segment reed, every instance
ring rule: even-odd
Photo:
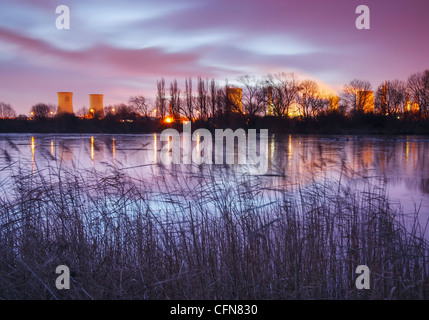
[[[133,176],[123,166],[111,166],[105,171],[76,171],[52,160],[51,165],[42,168],[28,169],[5,155],[8,178],[0,183],[0,299],[422,299],[429,298],[425,283],[429,275],[428,260],[429,248],[425,236],[425,226],[419,226],[417,210],[412,228],[408,228],[399,207],[393,206],[386,195],[383,184],[375,186],[369,184],[362,190],[351,188],[340,181],[314,180],[303,186],[269,189],[262,186],[261,177],[237,174],[233,171],[198,168],[184,172],[178,166],[171,168],[158,167],[156,175],[144,179]],[[70,291],[55,289],[56,267],[61,264],[70,267],[72,278]],[[371,269],[371,290],[357,290],[355,268],[363,263]]]

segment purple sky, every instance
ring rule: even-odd
[[[297,1],[279,0],[124,0],[118,1],[90,0],[2,0],[0,4],[0,101],[11,103],[18,113],[28,113],[31,105],[40,102],[57,104],[56,91],[74,91],[74,109],[89,105],[89,93],[104,93],[105,105],[128,101],[130,95],[143,94],[153,100],[156,80],[165,77],[167,81],[176,78],[182,87],[186,76],[215,78],[222,86],[226,78],[232,84],[240,75],[263,77],[269,73],[294,72],[302,79],[313,79],[339,92],[344,84],[355,78],[370,80],[374,88],[385,80],[396,79],[406,80],[410,74],[429,69],[429,18],[429,0],[398,1],[384,0],[303,0]],[[61,4],[69,5],[71,13],[71,30],[56,30],[55,23],[57,16],[54,9]],[[371,9],[371,30],[356,30],[356,6],[366,4]]]

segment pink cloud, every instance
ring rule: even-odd
[[[200,56],[197,52],[175,53],[168,53],[160,48],[132,49],[123,49],[105,45],[98,45],[82,51],[69,51],[56,48],[41,40],[31,38],[0,28],[0,42],[12,45],[15,58],[8,64],[0,67],[3,79],[0,90],[3,98],[14,105],[19,113],[27,113],[32,104],[39,102],[56,103],[56,91],[72,91],[76,93],[74,100],[76,107],[87,105],[88,93],[98,92],[106,94],[105,104],[121,102],[126,102],[130,94],[149,93],[153,93],[156,84],[156,80],[162,77],[182,79],[191,76],[199,76],[210,77],[218,73],[220,69],[202,66],[199,62]]]
[[[77,67],[90,72],[102,72],[104,76],[115,75],[119,76],[132,75],[183,75],[187,66],[189,70],[195,69],[198,64],[199,56],[196,52],[178,53],[168,53],[160,48],[130,49],[123,49],[105,45],[98,45],[82,51],[67,51],[56,48],[40,40],[32,39],[4,29],[0,29],[0,40],[19,47],[19,51],[28,57],[36,64],[39,57],[46,56],[53,58],[52,68],[60,67],[55,65],[55,61],[61,61],[61,69],[69,67],[73,69]]]

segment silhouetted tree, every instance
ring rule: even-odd
[[[217,105],[216,107],[217,97],[217,93],[218,87],[214,79],[213,78],[210,82],[210,96],[209,100],[211,115],[211,117],[215,118],[216,113]]]
[[[238,78],[238,80],[243,86],[242,100],[243,104],[243,108],[248,115],[254,116],[263,112],[267,104],[264,98],[262,85],[260,81],[253,77],[246,75]]]
[[[181,107],[180,90],[178,87],[176,78],[175,80],[174,78],[173,82],[171,82],[170,87],[170,114],[173,118],[178,119],[180,114]]]
[[[206,119],[208,116],[207,112],[208,100],[208,94],[207,90],[208,84],[200,77],[198,78],[197,87],[197,113],[199,113],[199,118],[201,118]]]
[[[402,112],[404,110],[404,106],[406,102],[406,86],[405,82],[398,80],[391,81],[387,81],[379,86],[376,93],[375,98],[375,107],[378,112],[384,115],[395,115]]]
[[[329,100],[323,97],[318,84],[312,80],[305,80],[300,83],[300,92],[299,90],[300,98],[300,103],[302,116],[306,118],[311,116],[315,117],[325,109],[329,104]]]
[[[116,117],[117,111],[116,107],[120,105],[108,105],[104,107],[104,116],[108,118]]]
[[[22,114],[19,115],[15,118],[18,120],[28,120],[28,117],[26,115]]]
[[[407,86],[410,91],[411,97],[412,102],[417,102],[419,105],[419,114],[425,116],[426,118],[429,117],[429,70],[425,70],[427,71],[412,74],[408,79]]]
[[[349,111],[362,111],[364,106],[366,105],[366,96],[364,96],[362,100],[361,98],[358,106],[357,95],[358,91],[371,91],[372,86],[370,82],[365,80],[354,79],[348,84],[344,85],[342,96],[343,102],[347,107]]]
[[[225,89],[225,87],[221,87],[216,90],[216,116],[219,117],[225,115],[226,111],[227,97]]]
[[[167,108],[167,102],[165,84],[165,79],[163,78],[159,81],[157,81],[157,88],[156,101],[157,113],[163,120],[166,116]]]
[[[46,119],[52,116],[54,113],[56,109],[56,107],[52,105],[42,103],[38,103],[32,107],[30,112],[33,118],[41,120],[44,119]]]
[[[75,115],[78,117],[83,118],[87,116],[88,116],[89,112],[89,108],[85,106],[82,107],[76,111]],[[106,108],[104,108],[105,114],[106,116],[107,112],[106,114]]]
[[[10,104],[4,103],[5,102],[0,102],[0,118],[4,119],[5,118],[14,118],[16,117],[16,113],[15,111]]]
[[[191,78],[187,78],[186,80],[185,78],[185,84],[184,101],[180,106],[181,114],[185,116],[188,120],[193,121],[194,115],[194,98],[192,94],[192,80]]]
[[[128,103],[129,105],[133,107],[136,112],[141,116],[148,118],[149,117],[148,104],[145,97],[141,95],[136,95],[138,96],[133,96],[129,98]]]
[[[110,115],[114,117],[119,120],[135,120],[137,117],[137,113],[133,106],[125,104],[126,103],[122,103],[118,104],[115,104],[111,106],[108,106],[107,108],[115,111],[111,111]]]
[[[272,96],[273,112],[275,116],[280,117],[288,117],[291,105],[297,102],[297,96],[300,88],[300,84],[298,79],[294,73],[283,73],[272,74],[268,75],[268,78],[266,84],[272,88]]]

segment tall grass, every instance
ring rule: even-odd
[[[428,299],[428,262],[429,248],[424,236],[425,229],[416,222],[411,230],[406,228],[400,210],[390,205],[383,186],[369,186],[364,190],[356,190],[336,181],[314,181],[308,185],[267,190],[260,182],[261,177],[235,175],[233,171],[212,172],[196,169],[193,176],[177,169],[159,167],[157,176],[140,179],[128,173],[126,168],[111,166],[107,172],[74,170],[57,164],[31,170],[5,156],[9,178],[0,185],[0,299],[398,299]],[[355,268],[363,263],[371,269],[371,290],[357,290]],[[57,265],[67,265],[71,271],[71,290],[57,290],[55,285]]]

